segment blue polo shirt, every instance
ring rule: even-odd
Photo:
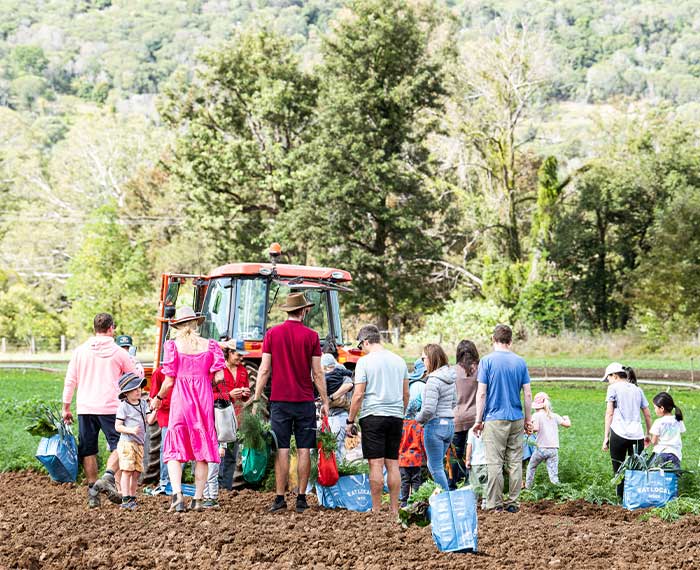
[[[484,357],[479,363],[477,375],[478,382],[488,385],[483,420],[505,420],[512,421],[519,420],[524,418],[520,395],[523,385],[530,383],[529,373],[524,359],[512,352],[497,350]]]

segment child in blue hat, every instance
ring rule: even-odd
[[[136,492],[139,476],[143,471],[143,465],[144,443],[147,424],[151,424],[156,420],[155,411],[150,413],[146,401],[141,398],[142,389],[146,383],[145,379],[134,373],[127,373],[119,378],[119,397],[121,401],[117,410],[115,426],[116,431],[120,433],[120,437],[117,448],[121,473],[122,508],[132,510],[137,509]]]

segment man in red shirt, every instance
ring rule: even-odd
[[[302,324],[313,303],[309,302],[302,293],[294,293],[287,296],[287,301],[279,307],[288,314],[286,322],[269,329],[264,338],[262,360],[256,385],[255,401],[260,400],[270,375],[272,379],[270,402],[270,412],[271,426],[279,445],[275,461],[276,499],[269,511],[274,512],[287,509],[285,498],[289,472],[289,452],[291,436],[294,432],[297,447],[299,492],[296,502],[296,511],[302,513],[308,508],[305,492],[310,474],[310,449],[316,448],[316,413],[313,389],[315,385],[322,402],[322,414],[328,415],[329,405],[323,371],[321,365],[321,349],[318,333]]]

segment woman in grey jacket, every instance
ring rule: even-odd
[[[447,476],[444,469],[444,459],[454,434],[453,409],[456,403],[455,372],[450,368],[446,354],[440,346],[435,344],[429,344],[424,347],[422,358],[426,366],[428,373],[420,411],[416,418],[418,422],[424,425],[424,444],[426,452],[428,468],[435,482],[445,490],[449,488]]]

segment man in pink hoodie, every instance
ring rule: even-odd
[[[115,485],[115,475],[118,469],[117,445],[120,437],[115,428],[116,414],[119,403],[118,380],[122,374],[129,372],[137,373],[134,364],[128,353],[117,346],[113,338],[115,326],[113,318],[109,313],[98,313],[94,319],[94,336],[75,350],[69,364],[64,383],[63,400],[63,418],[68,423],[72,423],[71,402],[77,388],[76,405],[78,418],[79,434],[78,454],[81,459],[88,483],[88,504],[91,508],[100,506],[99,492],[105,492],[112,502],[121,503],[121,498]],[[98,438],[100,430],[104,433],[111,453],[108,459],[105,474],[97,480],[97,464]]]

